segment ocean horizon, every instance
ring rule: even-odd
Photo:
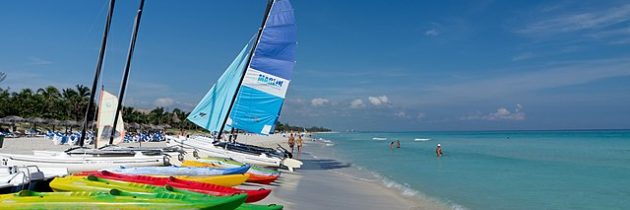
[[[317,154],[327,158],[333,158],[350,163],[353,167],[343,172],[356,177],[380,181],[386,186],[395,190],[405,197],[427,199],[441,203],[452,209],[619,209],[630,206],[630,202],[625,199],[630,192],[627,188],[630,184],[630,165],[630,129],[590,129],[585,130],[465,131],[378,132],[355,132],[321,133],[315,137],[333,141],[315,149]],[[441,144],[446,154],[438,159],[435,154],[436,144]],[[390,149],[389,144],[394,141],[401,141],[401,148]]]

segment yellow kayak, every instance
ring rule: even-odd
[[[183,180],[200,182],[218,185],[230,187],[239,185],[243,183],[249,178],[249,174],[238,174],[234,175],[230,175],[210,176],[176,176],[175,178],[181,179]]]

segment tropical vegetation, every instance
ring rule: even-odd
[[[69,120],[79,122],[83,121],[89,100],[90,93],[90,89],[83,85],[77,85],[73,88],[67,88],[59,89],[53,86],[42,88],[35,90],[27,88],[13,92],[9,89],[4,89],[0,88],[0,118],[8,116],[19,116],[26,119],[31,118],[41,118],[51,120]],[[177,108],[169,112],[163,107],[158,107],[151,110],[145,110],[132,107],[123,107],[122,112],[124,123],[130,123],[160,125],[168,125],[173,128],[192,129],[198,129],[195,125],[185,120],[189,113]],[[276,131],[304,131],[304,129],[312,132],[331,131],[322,127],[316,127],[306,128],[277,122],[276,127]],[[92,115],[90,119],[96,119]],[[94,109],[91,113],[96,113]]]
[[[67,88],[59,89],[53,86],[49,86],[45,88],[41,88],[34,90],[26,88],[16,92],[0,88],[0,117],[13,116],[18,116],[24,118],[40,118],[52,120],[70,120],[78,122],[82,122],[85,116],[85,112],[89,103],[90,89],[82,85],[77,85],[73,88]],[[144,110],[131,107],[123,107],[123,120],[128,123],[148,124],[159,125],[167,124],[173,127],[191,127],[191,124],[186,123],[184,119],[189,114],[176,108],[169,112],[162,107],[158,107],[152,110]],[[95,109],[91,113],[96,114]],[[90,119],[95,119],[93,115]]]

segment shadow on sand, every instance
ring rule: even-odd
[[[349,167],[352,165],[349,163],[343,163],[333,159],[308,159],[306,160],[302,160],[303,164],[300,170],[327,170],[345,168]]]

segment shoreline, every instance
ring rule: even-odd
[[[336,209],[390,209],[394,210],[441,209],[449,209],[441,203],[427,199],[422,199],[422,196],[407,196],[400,190],[395,187],[389,186],[381,179],[367,179],[347,173],[346,170],[357,170],[351,163],[344,163],[337,160],[324,157],[317,153],[317,147],[328,149],[325,144],[312,141],[308,138],[304,138],[304,150],[302,154],[296,154],[298,159],[304,162],[303,167],[293,172],[282,170],[283,174],[278,180],[270,185],[264,185],[249,183],[239,186],[241,188],[251,189],[264,188],[272,189],[272,193],[257,204],[268,204],[275,203],[284,205],[286,210],[299,209],[303,210]],[[54,145],[51,140],[39,137],[33,138],[15,138],[5,139],[4,146],[0,149],[0,153],[31,154],[33,150],[42,150],[63,151],[73,146],[67,145]],[[275,148],[279,145],[285,148],[289,149],[286,139],[280,135],[261,136],[251,135],[239,135],[237,141],[244,143]],[[163,142],[142,143],[142,146],[152,147],[165,145]],[[119,146],[138,146],[138,143],[123,143]]]
[[[376,173],[363,168],[359,168],[352,163],[347,163],[340,160],[327,157],[322,150],[331,150],[326,143],[318,142],[308,138],[304,138],[305,151],[300,158],[306,164],[294,173],[285,172],[281,177],[290,177],[291,182],[299,178],[297,185],[301,185],[312,190],[296,189],[288,189],[281,185],[274,189],[271,195],[281,203],[285,202],[289,204],[285,209],[294,209],[289,207],[294,205],[302,209],[399,209],[403,210],[438,209],[452,209],[445,203],[425,195],[420,191],[406,187],[402,184],[391,180],[387,181],[385,177]],[[238,142],[269,147],[280,145],[288,149],[286,138],[279,134],[267,136],[239,136]],[[326,188],[333,188],[339,193],[346,193],[352,195],[318,195]],[[328,202],[326,207],[321,207],[317,201]],[[343,202],[335,201],[340,196],[349,201]],[[355,188],[351,190],[345,189],[335,189],[335,184],[344,188]],[[406,189],[414,191],[412,195],[406,195]],[[308,194],[311,199],[305,199],[302,194]],[[366,174],[362,176],[353,175],[357,172]],[[323,180],[310,180],[314,177]],[[333,197],[329,200],[325,200],[326,197]],[[315,190],[319,188],[323,190]]]

